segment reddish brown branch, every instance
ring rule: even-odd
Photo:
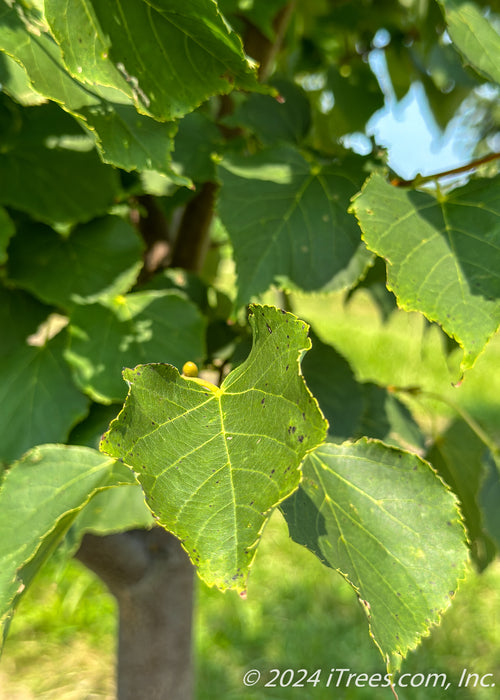
[[[418,175],[414,178],[410,180],[405,180],[398,177],[391,179],[391,184],[397,187],[410,187],[420,185],[424,183],[434,181],[445,177],[467,172],[477,168],[486,163],[500,158],[500,152],[495,152],[477,159],[468,164],[427,176]]]
[[[146,250],[144,254],[144,265],[139,279],[139,283],[147,281],[158,271],[167,267],[171,251],[171,245],[167,218],[153,195],[143,194],[136,199],[140,209],[133,211],[132,222],[136,226],[146,245]]]
[[[198,272],[202,269],[209,243],[209,233],[212,220],[216,194],[218,187],[215,183],[205,182],[194,198],[189,202],[184,211],[179,228],[173,252],[171,266],[180,267],[191,271]]]
[[[273,27],[275,34],[273,42],[261,32],[257,27],[246,20],[247,28],[244,39],[244,44],[246,53],[256,60],[259,64],[258,74],[260,79],[263,83],[267,79],[272,71],[273,65],[277,55],[280,50],[290,21],[295,7],[295,0],[292,0],[283,7],[277,14],[273,21]]]

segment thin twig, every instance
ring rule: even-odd
[[[475,169],[484,164],[500,158],[500,152],[495,152],[477,159],[468,164],[427,176],[418,175],[414,178],[410,180],[406,180],[396,177],[391,180],[391,185],[398,187],[411,187],[441,179],[441,178],[466,172]]]

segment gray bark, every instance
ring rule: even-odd
[[[118,601],[119,613],[119,628],[117,678],[118,700],[191,700],[193,689],[191,635],[193,600],[193,568],[186,554],[175,537],[158,527],[149,531],[139,530],[105,536],[85,535],[76,557],[101,578]]]

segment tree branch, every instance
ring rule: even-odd
[[[292,15],[295,8],[296,0],[292,0],[283,7],[277,14],[273,22],[273,26],[275,33],[275,38],[273,42],[267,37],[254,25],[245,19],[247,26],[247,30],[245,34],[244,40],[245,52],[259,63],[259,67],[258,71],[260,80],[263,82],[268,79],[272,71],[275,59],[281,48]]]
[[[397,187],[413,187],[449,176],[466,172],[477,168],[486,163],[500,158],[500,152],[495,152],[477,159],[468,164],[444,171],[432,175],[424,176],[418,175],[414,178],[410,180],[405,180],[398,177],[391,179],[391,184]]]
[[[215,183],[205,182],[192,200],[187,204],[182,217],[173,252],[171,264],[174,267],[180,267],[187,270],[198,272],[202,269],[209,243],[209,235],[215,201],[215,197],[218,187]]]
[[[158,271],[167,267],[171,252],[170,233],[166,217],[155,197],[151,195],[145,194],[137,197],[137,202],[142,211],[132,211],[132,222],[138,230],[146,245],[146,250],[144,256],[144,264],[138,282],[142,283],[148,280]]]

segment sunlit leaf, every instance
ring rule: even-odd
[[[181,0],[112,0],[105,2],[87,0],[77,3],[70,0],[45,0],[46,16],[57,42],[61,47],[65,63],[73,77],[90,86],[96,83],[119,90],[132,100],[138,111],[164,121],[170,121],[185,115],[214,94],[226,94],[236,87],[247,89],[262,89],[257,82],[255,71],[245,56],[240,38],[224,20],[214,0],[198,0],[192,3]]]
[[[426,462],[414,454],[391,448],[377,441],[363,439],[358,442],[339,445],[331,443],[321,446],[308,456],[303,467],[304,477],[299,491],[282,505],[292,538],[315,553],[323,563],[337,570],[351,583],[368,617],[371,633],[385,660],[392,669],[397,668],[409,650],[414,648],[449,605],[459,581],[464,575],[467,553],[464,530],[456,499]]]
[[[131,99],[118,89],[96,85],[86,87],[68,73],[63,61],[60,47],[47,32],[32,29],[26,14],[17,11],[20,7],[10,7],[4,2],[0,2],[0,50],[19,61],[26,73],[29,86],[40,95],[56,102],[78,119],[81,125],[95,135],[97,147],[103,160],[126,170],[136,170],[153,169],[163,173],[183,184],[189,184],[186,179],[179,178],[170,168],[170,154],[176,129],[175,124],[159,122],[147,116],[138,113]],[[17,95],[17,82],[12,86],[10,80],[5,87],[8,94]]]
[[[94,450],[83,447],[56,445],[41,445],[31,450],[8,470],[0,487],[0,631],[4,637],[12,613],[20,598],[31,582],[34,576],[59,543],[80,510],[97,491],[120,484],[133,483],[134,479],[131,471]]]
[[[367,246],[387,261],[387,286],[396,296],[400,307],[421,312],[431,321],[437,321],[446,332],[457,340],[464,350],[462,369],[470,368],[500,324],[500,209],[499,178],[473,180],[465,186],[439,196],[391,186],[379,175],[373,175],[353,203],[353,210],[359,220]]]
[[[123,371],[130,390],[123,410],[102,440],[101,449],[133,467],[145,491],[148,504],[163,526],[178,536],[205,581],[222,589],[245,590],[247,577],[263,527],[274,507],[294,491],[300,480],[299,466],[304,456],[325,438],[326,422],[301,377],[298,363],[300,356],[309,346],[306,324],[291,315],[271,307],[254,306],[250,319],[254,334],[253,348],[247,360],[227,376],[220,388],[200,380],[182,377],[174,366],[162,364],[141,366]]]
[[[478,4],[469,0],[437,0],[443,9],[449,34],[454,44],[467,61],[482,74],[496,83],[500,83],[500,34],[498,27]]]

